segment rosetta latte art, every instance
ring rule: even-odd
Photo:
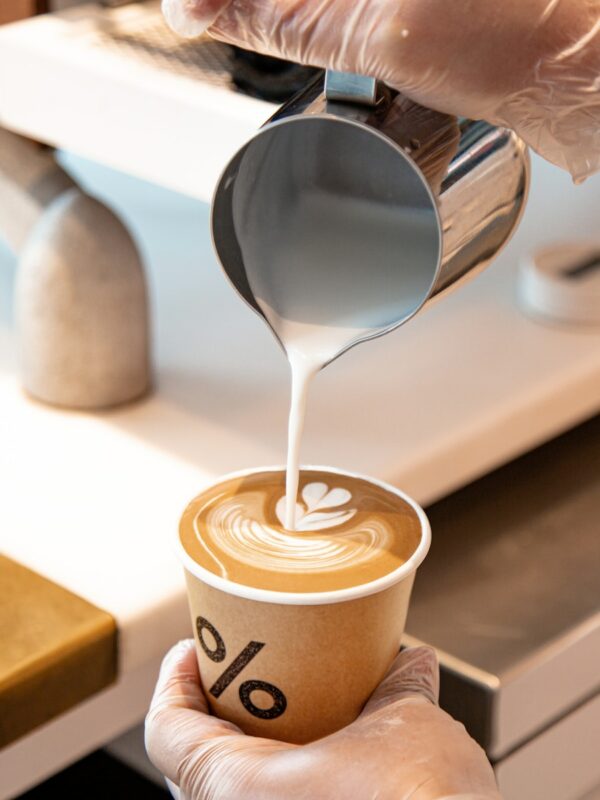
[[[346,523],[356,514],[356,509],[347,507],[352,495],[346,489],[331,488],[320,482],[306,485],[302,492],[303,503],[298,503],[296,532],[288,532],[283,529],[285,514],[285,496],[278,501],[275,510],[283,528],[276,528],[248,516],[248,496],[242,504],[237,497],[217,505],[207,517],[211,538],[215,539],[220,549],[231,558],[257,569],[268,569],[283,572],[326,572],[352,566],[368,561],[381,549],[389,547],[390,531],[375,519],[340,536],[302,536],[301,532],[327,531]],[[212,557],[218,560],[222,576],[228,578],[228,570],[223,560],[217,558],[213,550]],[[203,544],[207,534],[196,530],[198,541]]]
[[[295,518],[296,522],[295,531],[309,531],[330,528],[347,522],[357,513],[355,508],[338,508],[346,505],[352,500],[352,495],[347,489],[339,488],[329,489],[327,484],[320,482],[306,484],[302,491],[302,499],[304,504],[297,502]],[[276,506],[276,513],[281,525],[285,527],[286,507],[286,497],[282,496]]]
[[[273,470],[225,480],[197,497],[187,508],[182,518],[180,536],[185,549],[196,562],[212,573],[233,582],[277,591],[296,592],[327,591],[372,581],[398,568],[414,552],[420,537],[420,527],[414,512],[403,499],[368,481],[350,476],[316,469],[308,469],[301,472],[294,531],[286,529],[285,470]]]

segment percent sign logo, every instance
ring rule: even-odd
[[[280,689],[269,683],[260,680],[250,679],[242,683],[239,688],[239,694],[240,700],[246,710],[254,716],[263,719],[274,719],[280,716],[285,712],[287,705],[286,697]],[[217,699],[224,692],[231,683],[260,651],[266,645],[262,642],[250,641],[246,646],[217,679],[208,691]],[[205,617],[199,616],[196,621],[196,627],[199,641],[202,648],[209,659],[217,663],[224,661],[226,657],[226,648],[222,637],[213,625]],[[251,695],[255,690],[260,690],[270,695],[273,700],[273,705],[267,709],[260,708],[252,702]],[[215,647],[211,648],[206,642],[203,634],[205,630],[211,634],[215,642]]]

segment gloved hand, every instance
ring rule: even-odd
[[[300,746],[244,735],[236,726],[208,714],[206,700],[201,690],[193,640],[186,640],[173,647],[164,660],[146,723],[146,747],[153,764],[181,789],[181,796],[189,800],[336,800],[340,798],[394,800],[500,800],[491,768],[481,748],[470,738],[463,727],[437,706],[438,670],[435,653],[425,646],[404,651],[397,657],[384,681],[372,696],[358,719],[348,727],[314,743]]]
[[[163,0],[163,11],[170,26],[181,35],[196,36],[206,30],[211,36],[246,48],[308,64],[375,76],[419,103],[442,112],[485,120],[515,129],[529,145],[547,159],[570,171],[577,181],[600,169],[600,0],[463,0],[457,3],[446,0]]]

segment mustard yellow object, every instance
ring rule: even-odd
[[[117,678],[117,627],[112,616],[58,585],[4,556],[0,556],[0,728],[0,748],[10,743],[109,685]]]

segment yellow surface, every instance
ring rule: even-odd
[[[0,747],[11,742],[90,696],[115,681],[117,666],[117,632],[115,622],[111,615],[36,573],[5,557],[0,555]]]

